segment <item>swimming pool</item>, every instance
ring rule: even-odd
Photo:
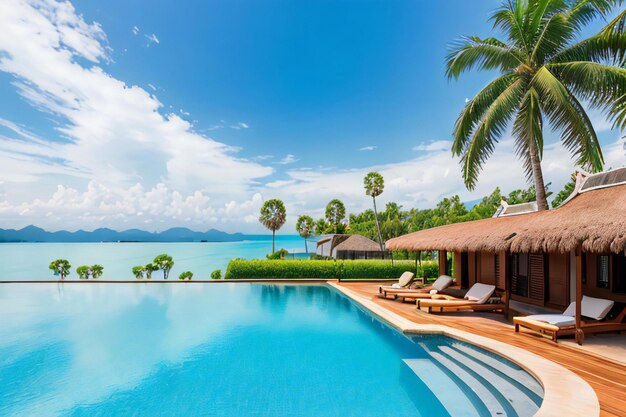
[[[407,337],[386,326],[329,286],[279,285],[232,283],[202,284],[47,284],[0,284],[0,416],[174,416],[481,416],[486,415],[529,416],[535,413],[542,401],[543,389],[529,374],[505,359],[471,345],[441,336]]]

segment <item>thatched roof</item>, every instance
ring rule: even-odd
[[[558,209],[511,216],[493,218],[442,226],[413,233],[389,240],[386,244],[388,249],[468,251],[481,251],[496,252],[501,251],[524,252],[568,252],[581,246],[583,251],[596,253],[609,252],[619,253],[626,251],[626,184],[610,185],[601,188],[585,190],[577,184],[576,194]],[[618,176],[626,175],[626,168],[618,170]],[[616,175],[614,171],[600,175]],[[590,178],[597,182],[599,175]]]
[[[359,235],[349,235],[346,239],[339,243],[333,246],[333,249],[339,251],[348,251],[371,252],[380,252],[380,248],[379,244],[372,240],[366,237]]]

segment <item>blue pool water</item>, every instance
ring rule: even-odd
[[[530,416],[538,409],[543,393],[536,381],[514,364],[475,347],[440,336],[405,337],[372,317],[333,289],[325,286],[287,286],[234,283],[165,285],[155,284],[47,284],[0,284],[0,412],[0,416],[390,416],[480,416],[487,415]]]
[[[212,271],[220,268],[223,274],[229,261],[234,258],[255,259],[264,259],[266,255],[271,252],[271,239],[258,241],[191,243],[0,243],[0,264],[4,266],[0,272],[0,280],[45,280],[56,279],[48,268],[51,261],[59,258],[68,259],[72,266],[70,279],[78,279],[75,268],[82,265],[102,264],[104,268],[103,280],[133,280],[132,266],[149,264],[158,254],[167,253],[173,257],[175,264],[169,277],[177,279],[180,273],[188,270],[194,272],[194,279],[209,279]],[[282,235],[276,237],[276,248],[284,248],[290,251],[305,252],[304,241],[298,236]],[[315,252],[315,242],[309,241],[308,246],[311,251]],[[153,274],[155,280],[162,279],[162,271]]]

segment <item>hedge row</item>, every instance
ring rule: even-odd
[[[415,272],[415,262],[396,262],[392,265],[391,260],[340,260],[336,261],[314,260],[231,260],[226,270],[225,279],[285,279],[308,278],[331,279],[356,279],[379,278],[397,278],[405,271]],[[438,273],[438,265],[436,261],[424,261],[422,265],[427,278],[437,277]],[[423,275],[418,267],[418,276]]]

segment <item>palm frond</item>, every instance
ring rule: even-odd
[[[493,152],[495,145],[505,131],[523,96],[526,85],[524,78],[518,77],[486,108],[471,137],[456,137],[453,146],[453,153],[461,156],[461,164],[463,168],[463,176],[466,187],[470,190],[474,188],[483,165]]]
[[[523,160],[524,171],[527,179],[531,179],[533,174],[530,153],[530,146],[536,146],[541,160],[543,152],[543,120],[539,103],[540,99],[536,90],[530,87],[522,99],[514,122],[512,132],[515,139],[515,145],[516,155]]]
[[[492,14],[491,18],[494,28],[498,28],[507,33],[509,41],[526,54],[530,54],[531,50],[530,43],[530,39],[528,39],[528,33],[525,29],[528,22],[525,18],[528,5],[526,1],[518,0],[514,1],[510,0]]]
[[[448,55],[446,59],[446,74],[448,78],[458,78],[461,73],[475,68],[481,70],[485,70],[498,69],[502,72],[507,72],[515,68],[524,62],[520,53],[515,49],[511,48],[503,42],[495,38],[480,39],[479,37],[474,36],[463,38],[453,45],[453,49]]]
[[[565,148],[577,157],[577,163],[595,172],[603,168],[603,158],[595,131],[585,111],[576,98],[558,78],[545,65],[534,75],[531,85],[539,94],[542,111],[548,116],[550,123],[555,130],[560,131]]]
[[[557,63],[562,63],[572,61],[589,61],[618,66],[623,66],[626,62],[626,9],[608,23],[599,33],[587,39],[581,41],[559,52],[550,58],[548,62]]]
[[[453,154],[459,156],[465,151],[468,142],[477,125],[481,122],[485,114],[502,94],[508,95],[507,90],[512,89],[517,89],[519,86],[512,87],[516,81],[520,80],[521,76],[517,74],[508,74],[494,80],[484,88],[471,100],[467,104],[457,119],[453,132],[454,138],[452,149]]]

